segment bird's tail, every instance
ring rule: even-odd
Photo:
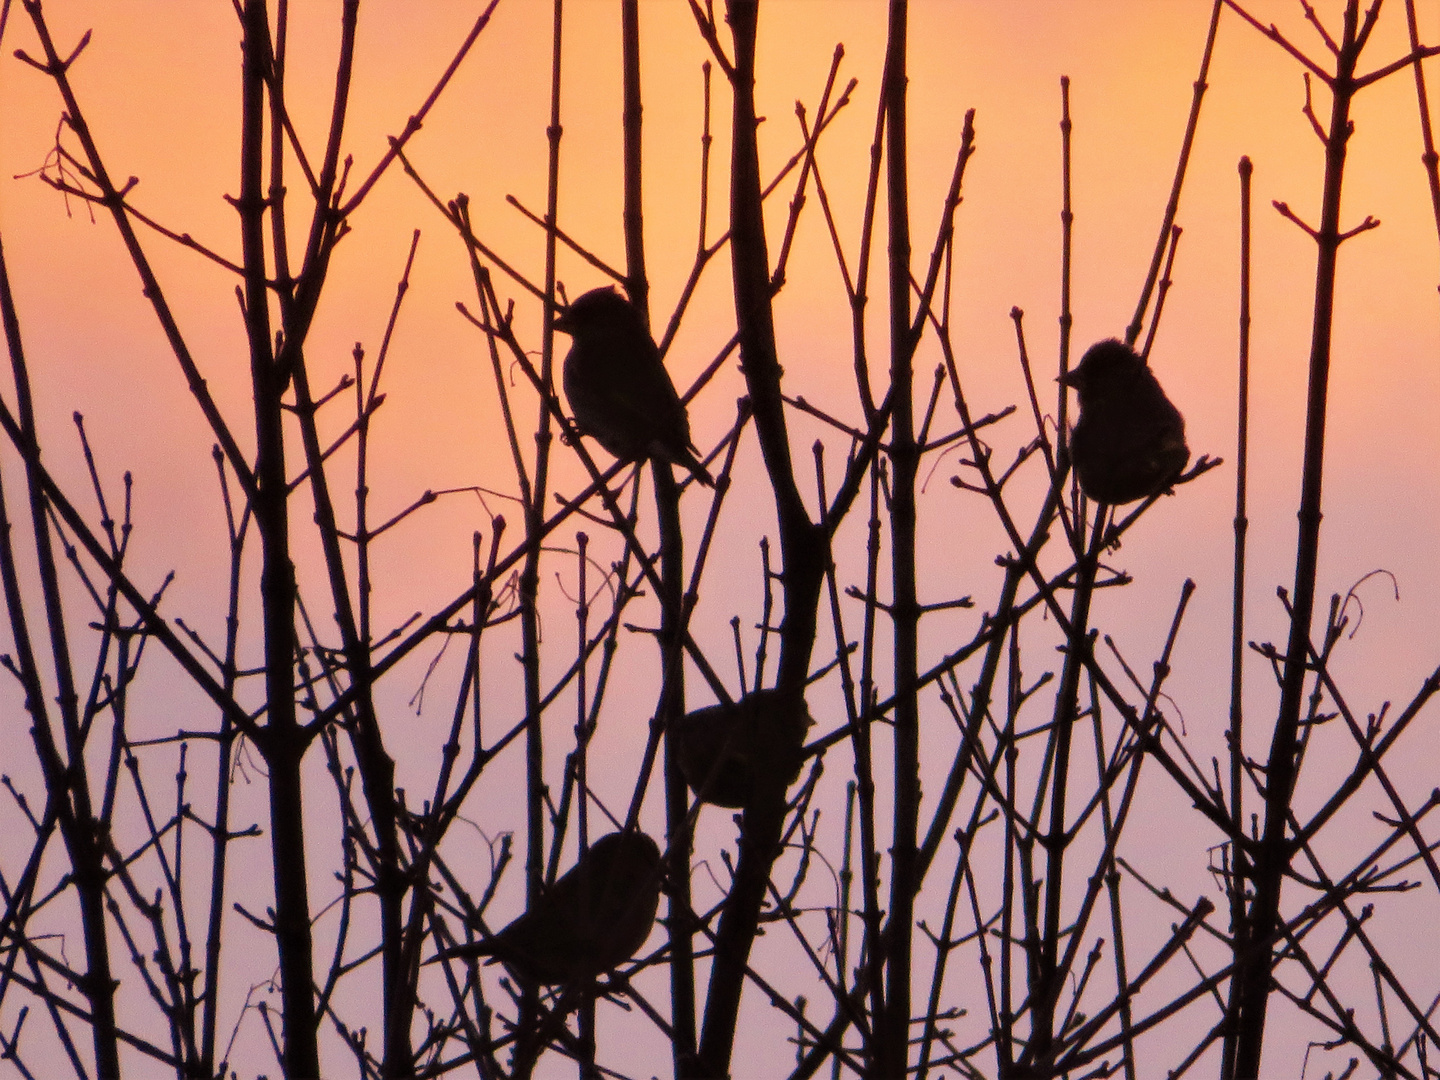
[[[706,487],[713,488],[715,484],[713,479],[692,448],[686,448],[678,455],[675,464],[684,465],[699,483]]]

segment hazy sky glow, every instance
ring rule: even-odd
[[[924,267],[967,108],[976,109],[977,142],[959,215],[952,325],[977,412],[1024,402],[1010,309],[1024,309],[1027,345],[1051,412],[1059,337],[1060,77],[1068,74],[1074,130],[1074,356],[1131,320],[1169,191],[1211,10],[1207,0],[923,0],[912,4],[910,94],[915,266]],[[1112,558],[1141,584],[1097,599],[1104,626],[1147,671],[1187,576],[1199,584],[1169,688],[1197,761],[1225,755],[1236,407],[1239,157],[1255,162],[1249,637],[1284,644],[1276,585],[1291,586],[1315,245],[1270,206],[1277,199],[1314,224],[1321,190],[1322,150],[1302,112],[1306,89],[1294,60],[1228,11],[1223,17],[1178,222],[1185,231],[1151,364],[1186,417],[1191,450],[1227,459],[1223,467],[1158,505]],[[1436,506],[1440,504],[1440,251],[1423,168],[1413,76],[1404,71],[1362,95],[1356,109],[1342,226],[1374,216],[1382,225],[1344,245],[1335,335],[1319,604],[1379,567],[1395,574],[1400,602],[1378,578],[1364,586],[1365,624],[1337,655],[1360,714],[1409,697],[1437,660]],[[77,485],[86,477],[70,416],[81,411],[108,484],[134,471],[136,535],[130,570],[150,588],[176,569],[167,603],[204,633],[220,635],[226,554],[208,430],[187,390],[108,217],[61,197],[34,175],[52,150],[61,105],[51,82],[12,53],[40,54],[28,18],[14,4],[0,54],[0,231],[19,306],[48,466]],[[483,337],[454,310],[474,297],[463,249],[413,183],[394,168],[370,196],[341,247],[307,352],[313,386],[326,390],[350,370],[356,341],[374,358],[414,229],[423,232],[409,293],[387,364],[388,399],[375,425],[371,490],[382,520],[429,489],[514,488]],[[90,28],[94,32],[72,76],[112,176],[138,176],[134,205],[238,262],[236,217],[223,197],[238,193],[239,30],[229,3],[53,0],[45,6],[62,55]],[[534,281],[543,281],[543,234],[504,199],[544,212],[551,8],[535,0],[506,0],[407,154],[442,200],[468,193],[478,234]],[[855,257],[885,33],[885,6],[873,0],[769,0],[761,12],[762,175],[770,176],[801,144],[793,103],[813,113],[837,42],[846,47],[838,84],[858,79],[853,99],[821,143],[819,162],[849,260]],[[685,3],[641,3],[645,104],[645,207],[653,321],[663,327],[687,277],[696,247],[704,49]],[[560,227],[621,267],[618,4],[575,0],[565,7]],[[363,6],[347,151],[364,177],[434,84],[482,5],[378,0]],[[845,296],[813,189],[776,311],[787,390],[858,423]],[[210,388],[249,453],[249,366],[232,273],[151,233],[142,236]],[[469,586],[471,531],[491,527],[478,498],[446,496],[377,551],[376,626],[388,627],[441,605]],[[953,454],[934,471],[923,498],[923,600],[983,596],[1003,539],[986,507],[952,489]],[[311,0],[291,5],[291,114],[312,158],[328,122],[338,5]],[[735,611],[751,621],[760,596],[754,538],[773,525],[759,502],[741,511],[697,613],[697,634],[724,644]],[[727,255],[713,264],[666,362],[683,392],[734,329]],[[1217,892],[1203,864],[1204,838],[1166,864],[1179,795],[1157,783],[1153,815],[1130,832],[1186,896]],[[709,241],[725,227],[730,90],[715,73]],[[743,382],[732,363],[691,413],[697,443],[708,451],[730,425]],[[385,691],[426,752],[449,718],[410,705],[429,653]],[[1255,0],[1247,9],[1318,55],[1324,50],[1292,0]],[[1369,70],[1406,53],[1404,7],[1392,0],[1367,53]],[[173,732],[196,703],[154,670],[147,688],[168,705],[146,719],[155,735]],[[1247,684],[1256,726],[1268,725],[1277,693],[1258,657]],[[496,652],[496,731],[508,726],[519,670]],[[564,253],[558,274],[572,297],[605,281],[590,265]],[[883,245],[871,291],[872,355],[884,356]],[[1398,774],[1431,785],[1438,761],[1433,742],[1394,765]],[[539,349],[541,306],[508,282],[524,338]],[[17,738],[21,699],[8,680],[0,691],[0,738]],[[773,258],[794,185],[785,183],[767,205]],[[1029,439],[1025,418],[993,433],[1000,461]],[[809,445],[823,430],[797,419],[791,444],[810,476]],[[1431,933],[1414,946],[1416,968],[1440,968],[1440,948]],[[1422,10],[1421,40],[1440,40],[1440,17],[1432,3]],[[562,448],[557,468],[562,491],[584,475]],[[940,351],[924,344],[916,384],[927,388]],[[1272,1060],[1298,1063],[1307,1034],[1297,1032]],[[0,453],[8,490],[20,490],[17,457]],[[320,596],[319,556],[300,572]],[[1341,4],[1324,0],[1316,10],[1333,27]],[[554,633],[573,634],[562,596]],[[1317,84],[1315,112],[1328,116],[1329,98]],[[399,766],[428,776],[430,759]]]

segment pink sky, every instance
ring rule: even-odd
[[[917,265],[924,264],[966,108],[976,108],[977,146],[958,219],[955,337],[978,412],[1023,402],[1009,309],[1021,306],[1038,373],[1053,372],[1058,342],[1060,75],[1071,77],[1076,218],[1073,353],[1125,329],[1144,278],[1173,172],[1210,12],[1205,0],[932,0],[911,5],[912,220]],[[1227,465],[1158,506],[1115,557],[1143,586],[1103,600],[1103,620],[1135,657],[1151,657],[1184,577],[1200,583],[1170,688],[1201,760],[1224,752],[1234,474],[1239,156],[1255,161],[1250,636],[1284,642],[1275,586],[1291,583],[1314,245],[1270,206],[1280,199],[1312,223],[1318,213],[1322,152],[1304,117],[1298,65],[1228,12],[1222,23],[1179,221],[1185,233],[1151,365],[1186,416],[1191,450],[1227,458]],[[1440,584],[1434,557],[1440,449],[1440,257],[1420,153],[1414,82],[1403,72],[1360,97],[1344,203],[1346,228],[1373,214],[1383,225],[1345,245],[1336,325],[1320,597],[1382,566],[1398,577],[1400,604],[1378,582],[1366,588],[1366,623],[1340,659],[1362,712],[1408,697],[1436,661]],[[84,475],[69,416],[81,410],[109,481],[136,474],[137,575],[150,582],[179,567],[173,602],[217,634],[220,614],[203,615],[225,564],[208,429],[194,406],[111,226],[34,178],[51,147],[61,105],[49,81],[10,54],[39,51],[24,11],[14,5],[0,61],[0,231],[19,303],[50,467],[78,482]],[[307,351],[317,389],[348,373],[357,339],[373,358],[414,228],[424,235],[387,375],[389,397],[376,428],[375,500],[394,511],[428,488],[513,487],[482,339],[453,309],[473,296],[462,248],[402,172],[391,170],[352,223]],[[136,206],[238,260],[235,216],[222,196],[237,193],[238,27],[229,4],[73,1],[46,7],[62,53],[89,27],[95,36],[73,74],[91,126],[115,176],[137,175]],[[506,194],[543,210],[550,33],[549,5],[507,0],[408,153],[442,198],[468,192],[481,237],[540,281],[543,235],[504,203]],[[846,45],[840,80],[859,79],[854,101],[823,141],[819,160],[853,261],[884,38],[884,6],[871,0],[771,0],[761,14],[762,173],[768,176],[800,143],[793,102],[814,108],[836,42]],[[641,3],[646,109],[646,216],[652,312],[661,323],[675,304],[695,251],[703,48],[684,3]],[[620,266],[618,5],[583,0],[566,6],[560,226]],[[364,8],[348,146],[363,177],[429,90],[481,5],[387,3]],[[829,241],[812,196],[776,316],[790,392],[854,418],[848,319]],[[152,235],[145,240],[212,391],[248,447],[246,346],[229,273]],[[460,496],[436,507],[380,559],[404,587],[376,596],[380,625],[441,604],[469,584],[470,530],[490,526],[476,500]],[[922,503],[929,601],[976,589],[954,568],[994,556],[999,541],[982,508],[949,487],[953,456],[935,473]],[[335,5],[293,4],[291,110],[313,149],[328,117]],[[667,363],[683,390],[734,328],[724,256],[713,267]],[[743,602],[712,582],[704,632],[723,640],[732,606],[756,599],[754,544],[748,533],[730,556]],[[727,428],[742,381],[733,366],[692,414],[697,443],[708,449]],[[729,93],[718,73],[713,86],[712,240],[724,223]],[[1318,56],[1323,49],[1289,0],[1255,1],[1249,10]],[[1372,68],[1405,53],[1403,10],[1394,2],[1367,53]],[[602,282],[595,270],[568,256],[559,269],[571,297]],[[1257,724],[1274,705],[1263,665],[1249,674]],[[518,298],[523,336],[539,345],[539,305]],[[1004,459],[1029,437],[1023,425],[994,437]],[[793,186],[784,186],[767,209],[775,237]],[[1188,890],[1208,887],[1203,865],[1176,866]],[[883,292],[876,277],[871,326],[884,339]],[[1426,6],[1421,39],[1440,40],[1440,19]],[[804,458],[817,431],[796,423],[794,445]],[[1435,773],[1434,750],[1412,761],[1417,778]],[[916,368],[928,374],[940,354],[927,343]],[[1333,24],[1339,4],[1316,5]]]

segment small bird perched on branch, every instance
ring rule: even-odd
[[[635,307],[610,286],[589,291],[572,302],[554,322],[554,328],[572,336],[574,342],[563,364],[563,386],[579,432],[593,436],[610,454],[622,460],[657,459],[687,468],[703,485],[713,487],[713,479],[700,461],[691,440],[688,415],[664,367],[656,345]]]
[[[802,746],[807,729],[813,724],[802,693],[774,688],[756,691],[731,704],[719,704],[693,711],[675,722],[678,765],[689,787],[701,801],[724,807],[741,808],[766,789],[783,793],[797,777],[803,764]]]
[[[444,950],[436,959],[486,956],[509,965],[523,980],[547,986],[570,985],[605,974],[631,958],[643,946],[652,929],[658,905],[661,873],[661,854],[655,841],[643,832],[614,832],[594,841],[572,869],[559,878],[528,911],[486,940]]]
[[[1167,397],[1145,362],[1131,347],[1114,338],[1092,345],[1077,366],[1058,381],[1077,391],[1081,411],[1070,437],[1071,456],[1082,492],[1094,501],[1115,505],[1132,502],[1164,491],[1180,476],[1191,454],[1185,441],[1183,417]]]

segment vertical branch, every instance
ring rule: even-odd
[[[776,349],[759,167],[754,90],[758,0],[730,0],[725,13],[734,38],[731,191],[732,273],[742,369],[753,409],[757,436],[776,505],[783,563],[784,604],[777,688],[798,693],[804,689],[816,635],[818,610],[828,547],[823,531],[809,519],[794,474],[781,396],[781,370]],[[780,789],[755,800],[744,810],[742,844],[734,882],[721,915],[699,1049],[699,1066],[706,1076],[728,1075],[746,967],[773,862],[778,852],[786,798]]]
[[[1154,313],[1142,348],[1138,350],[1143,360],[1148,364],[1151,351],[1158,329],[1166,297],[1173,282],[1172,275],[1173,266],[1181,236],[1183,231],[1180,226],[1176,225],[1171,227],[1170,240],[1164,266],[1164,270],[1159,282],[1159,289]]]
[[[928,439],[927,429],[947,377],[955,377],[949,313],[953,281],[954,215],[959,205],[965,167],[974,150],[974,109],[965,113],[959,150],[926,284],[919,292],[920,306],[909,334],[911,355],[925,322],[934,324],[945,363],[936,367],[935,380],[920,433],[914,436],[913,411],[911,429],[918,456]],[[931,818],[924,840],[917,848],[914,876],[917,889],[927,873],[957,802],[969,751],[957,755]],[[1003,598],[998,611],[1008,612],[1008,604]],[[988,682],[983,690],[977,685],[977,692],[988,694]],[[938,304],[935,295],[937,285],[941,289]],[[1007,567],[1007,581],[1012,571]],[[938,307],[939,317],[933,310]]]
[[[1094,889],[1102,875],[1108,895],[1113,946],[1112,953],[1117,987],[1127,987],[1129,980],[1127,969],[1123,914],[1121,903],[1120,878],[1115,861],[1115,852],[1119,838],[1119,829],[1112,808],[1109,782],[1106,776],[1106,763],[1099,693],[1092,675],[1089,681],[1091,724],[1095,742],[1097,773],[1099,777],[1104,843],[1102,858],[1097,862]],[[1119,1015],[1126,1080],[1136,1080],[1135,1051],[1131,1002],[1126,994],[1120,1002]],[[1122,804],[1122,816],[1128,808],[1143,757],[1143,753],[1136,753],[1127,791]],[[1078,992],[1072,1002],[1072,1015],[1080,997]],[[1072,950],[1079,937],[1079,925],[1072,941]]]
[[[893,475],[891,508],[895,707],[894,712],[894,811],[891,851],[891,884],[886,946],[886,985],[884,1014],[877,1018],[877,1066],[880,1076],[904,1076],[908,1060],[914,898],[917,885],[916,858],[919,806],[919,732],[917,672],[919,610],[916,580],[916,478],[920,453],[915,440],[913,408],[913,340],[910,330],[910,245],[908,201],[906,86],[908,0],[890,2],[885,80],[886,174],[889,245],[890,324],[892,423],[891,456]]]
[[[966,876],[971,837],[957,829],[957,859],[948,894],[941,928],[933,943],[937,952],[931,976],[931,984],[924,1015],[918,1064],[916,1071],[917,1080],[926,1080],[929,1075],[930,1057],[936,1040],[940,1033],[937,1027],[945,972],[951,952],[955,945],[953,933],[960,890]],[[984,927],[976,927],[983,940]]]
[[[856,264],[856,282],[851,296],[852,320],[852,344],[858,395],[868,423],[874,423],[876,408],[871,387],[865,332],[865,312],[868,300],[868,288],[875,215],[877,206],[886,116],[886,103],[883,93],[878,97],[875,124],[870,150],[870,161],[859,248]],[[882,87],[887,77],[882,74]]]
[[[281,293],[287,331],[282,359],[269,362],[283,392],[285,378],[293,378],[297,413],[315,511],[315,521],[324,556],[354,704],[351,735],[375,841],[372,851],[375,891],[379,905],[382,965],[383,1076],[401,1076],[412,1068],[410,1030],[414,1001],[404,940],[403,900],[409,884],[401,863],[393,760],[386,750],[374,708],[369,647],[369,574],[366,482],[369,417],[386,352],[414,259],[414,239],[366,399],[359,346],[355,353],[358,439],[356,512],[359,553],[359,614],[357,618],[340,543],[340,531],[323,461],[303,345],[315,306],[321,294],[334,248],[344,226],[340,214],[328,205],[346,116],[357,12],[353,2],[342,15],[342,49],[328,141],[321,202],[316,207],[305,263],[293,294],[288,287]],[[268,27],[263,11],[255,26],[255,50],[262,58],[271,56]],[[282,220],[277,211],[274,231],[278,271],[288,275]],[[271,191],[284,190],[278,163],[273,163]],[[256,236],[261,271],[265,256]],[[277,76],[274,92],[284,95]],[[247,313],[256,301],[247,295]]]
[[[288,1076],[320,1075],[315,1015],[313,966],[300,767],[307,741],[297,722],[293,685],[297,643],[294,623],[295,581],[288,541],[288,513],[281,401],[285,381],[272,353],[263,228],[265,201],[262,189],[265,58],[269,51],[267,14],[263,0],[247,0],[244,11],[241,162],[241,182],[238,202],[245,273],[245,309],[255,413],[257,455],[253,506],[262,549],[261,592],[264,632],[267,723],[261,749],[268,767],[275,910],[274,927],[280,967],[284,1040],[281,1061]]]
[[[1089,632],[1089,613],[1109,509],[1103,504],[1097,504],[1090,539],[1077,568],[1064,665],[1056,695],[1050,749],[1053,769],[1049,794],[1050,824],[1042,843],[1046,857],[1043,920],[1037,945],[1036,981],[1032,986],[1032,1039],[1026,1055],[1036,1062],[1045,1060],[1053,1045],[1055,1011],[1065,979],[1059,960],[1063,887],[1063,871],[1066,848],[1066,802],[1073,729],[1078,713],[1079,682],[1093,641]]]
[[[1215,41],[1223,0],[1214,0],[1211,19],[1199,72],[1193,86],[1192,104],[1171,190],[1149,269],[1132,321],[1126,328],[1125,342],[1133,346],[1139,336],[1152,293],[1156,285],[1165,251],[1170,241],[1171,229],[1174,223],[1196,131],[1202,100],[1208,85],[1206,81]]]
[[[581,793],[577,809],[577,838],[582,850],[589,845],[588,770],[588,743],[593,728],[587,717],[589,702],[588,666],[585,661],[588,641],[589,609],[588,578],[588,534],[577,530],[577,615],[576,744],[575,785]]]
[[[1008,1076],[1014,1063],[1014,1023],[1013,990],[1015,982],[1012,976],[1017,940],[1013,933],[1015,913],[1016,868],[1022,857],[1017,813],[1013,809],[1004,815],[1004,852],[1002,881],[1000,930],[999,1023],[996,1035],[997,1058],[1001,1075]],[[1004,793],[1011,808],[1017,806],[1017,773],[1018,751],[1015,738],[1022,691],[1019,652],[1019,626],[1013,623],[1008,636],[1006,726],[997,741],[997,753],[1003,752],[1005,769]]]
[[[1420,45],[1414,0],[1406,0],[1406,14],[1411,51],[1414,55],[1413,66],[1423,149],[1422,162],[1425,168],[1438,235],[1440,233],[1440,157],[1435,146],[1426,86],[1420,52]]]
[[[543,398],[538,409],[534,485],[525,504],[527,554],[520,578],[527,728],[527,798],[528,804],[527,907],[538,901],[544,863],[543,805],[544,800],[543,745],[541,740],[538,602],[538,577],[547,482],[551,416]],[[545,292],[549,309],[553,310],[556,273],[556,229],[558,216],[559,163],[561,137],[560,104],[562,62],[563,0],[553,0],[550,120],[546,131],[548,143],[546,240],[545,245]],[[542,329],[541,393],[552,385],[554,329],[548,313]]]
[[[872,1036],[867,1046],[867,1063],[873,1068],[876,1048],[873,1035],[874,1021],[883,1014],[884,1002],[882,927],[883,914],[879,896],[880,869],[876,832],[875,786],[870,718],[875,701],[874,674],[877,646],[877,596],[882,538],[882,459],[877,459],[869,471],[869,515],[867,525],[866,599],[862,640],[863,645],[858,714],[861,720],[855,726],[852,743],[860,820],[860,859],[864,920],[863,954],[868,966],[864,973],[869,992]]]
[[[58,692],[57,697],[67,753],[62,757],[48,713],[38,662],[29,641],[14,558],[10,548],[8,521],[0,522],[6,534],[0,554],[0,568],[26,695],[26,706],[32,718],[31,734],[45,779],[47,795],[46,827],[39,831],[42,847],[45,834],[58,822],[71,865],[84,936],[86,970],[81,987],[93,1012],[90,1021],[97,1073],[103,1077],[120,1076],[114,981],[111,974],[106,928],[102,834],[92,814],[84,752],[58,575],[42,485],[39,442],[20,327],[3,253],[0,248],[0,315],[11,360],[21,432],[19,443],[25,462],[29,507]],[[27,871],[25,893],[33,887],[33,879]],[[12,909],[17,927],[22,917]]]
[[[648,281],[646,270],[643,223],[642,150],[642,102],[641,98],[638,0],[621,0],[623,129],[623,228],[626,251],[626,292],[631,302],[648,318]],[[708,98],[708,70],[706,81]],[[704,247],[703,234],[700,243]]]
[[[1061,76],[1062,116],[1060,125],[1062,137],[1062,200],[1061,221],[1062,227],[1061,268],[1059,377],[1063,378],[1069,371],[1069,351],[1073,318],[1071,307],[1072,254],[1074,217],[1071,201],[1071,157],[1073,124],[1070,113],[1069,76]],[[1068,439],[1068,396],[1062,384],[1058,395],[1057,430],[1061,449],[1066,446]]]
[[[770,281],[760,181],[754,91],[754,53],[759,0],[732,0],[727,7],[727,18],[735,35],[737,53],[733,85],[735,105],[732,121],[732,267],[742,369],[752,401],[757,435],[777,506],[786,578],[796,569],[789,565],[798,539],[812,528],[794,475],[780,389],[781,370],[776,351]],[[806,676],[813,633],[803,640],[789,639],[792,648],[803,647],[805,656],[782,658],[779,680],[799,686]],[[807,613],[791,609],[787,587],[786,625]],[[820,574],[817,569],[810,585],[817,594]],[[815,611],[812,603],[807,614],[813,626]]]
[[[395,763],[386,748],[374,706],[370,648],[370,536],[368,524],[369,422],[378,399],[377,390],[400,308],[406,294],[418,240],[418,231],[413,238],[368,388],[364,385],[363,350],[358,343],[353,350],[357,420],[356,489],[357,600],[352,602],[346,566],[340,546],[340,532],[315,422],[316,406],[309,387],[307,366],[301,354],[292,368],[300,430],[315,511],[314,516],[324,556],[353,699],[353,723],[348,726],[376,843],[372,847],[374,887],[380,910],[384,1031],[383,1068],[385,1076],[402,1076],[412,1069],[410,1030],[415,1000],[410,973],[414,965],[406,949],[403,905],[410,878],[402,865],[399,825],[400,808],[395,797]],[[316,261],[314,273],[328,266],[328,256]]]
[[[268,35],[265,43],[270,76],[267,82],[270,118],[269,163],[270,167],[269,210],[274,277],[281,306],[282,319],[289,326],[288,314],[294,288],[289,257],[285,184],[287,107],[285,99],[289,0],[278,0],[273,41]]]
[[[849,959],[850,900],[853,882],[854,816],[856,801],[856,785],[853,780],[847,782],[842,854],[838,874],[840,888],[836,918],[835,944],[837,1000],[845,992]],[[832,1080],[839,1080],[841,1063],[837,1054],[832,1061]]]
[[[563,0],[554,0],[552,10],[552,55],[549,123],[546,130],[548,144],[547,199],[545,242],[545,284],[546,316],[543,322],[538,414],[535,431],[536,453],[533,488],[523,502],[526,552],[519,578],[519,590],[526,727],[526,772],[527,836],[526,887],[527,911],[540,901],[545,867],[544,809],[546,794],[543,765],[543,735],[541,710],[540,627],[538,606],[539,574],[544,528],[544,504],[546,498],[551,421],[546,399],[553,381],[554,308],[560,147],[562,135],[560,119],[562,58]],[[521,1077],[529,1074],[539,1050],[527,1035],[517,1044],[515,1071]],[[519,1022],[523,1033],[535,1018],[538,999],[535,988],[527,985],[522,994]],[[517,452],[517,473],[522,468]]]
[[[1231,868],[1229,881],[1232,937],[1236,959],[1247,952],[1250,944],[1249,924],[1245,915],[1244,882],[1248,875],[1248,861],[1243,843],[1243,692],[1244,610],[1247,515],[1251,226],[1251,187],[1253,167],[1249,157],[1239,159],[1241,202],[1239,341],[1235,538],[1233,580],[1229,749],[1230,777]],[[1222,1050],[1222,1078],[1232,1080],[1235,1061],[1235,1028],[1238,984],[1232,980],[1227,1008],[1228,1023]]]
[[[1350,106],[1356,89],[1354,74],[1366,36],[1358,31],[1358,0],[1348,0],[1344,16],[1344,32],[1331,85],[1332,111],[1325,146],[1325,170],[1319,227],[1315,237],[1318,248],[1296,560],[1296,574],[1279,709],[1267,764],[1264,832],[1257,850],[1249,930],[1255,944],[1237,963],[1235,977],[1239,985],[1239,1011],[1235,1077],[1252,1078],[1259,1073],[1270,982],[1272,938],[1277,935],[1282,882],[1292,849],[1285,835],[1297,771],[1296,761],[1318,567],[1327,398],[1338,252],[1342,239],[1338,222],[1348,140],[1351,133]],[[1367,14],[1367,31],[1378,8]]]
[[[235,731],[232,717],[222,711],[217,743],[218,749],[215,771],[216,794],[215,817],[211,838],[212,860],[208,900],[209,908],[205,946],[205,971],[203,991],[204,1013],[202,1020],[201,1065],[207,1075],[213,1075],[219,1010],[219,984],[226,895],[225,884],[230,835],[229,827],[230,777]],[[243,547],[250,517],[246,511],[237,527],[225,475],[225,457],[217,445],[213,452],[226,511],[230,548],[230,568],[226,621],[225,649],[221,671],[225,691],[232,694],[238,675],[239,611]]]
[[[575,787],[579,794],[576,816],[577,822],[577,841],[581,852],[589,847],[588,744],[592,729],[586,715],[589,702],[586,655],[588,640],[589,602],[587,573],[588,565],[588,535],[577,531],[577,643],[576,714],[574,764]],[[594,995],[586,993],[578,1010],[577,1023],[581,1049],[580,1072],[582,1080],[598,1080],[600,1075],[595,1062],[595,1030],[596,1012]],[[572,787],[568,782],[564,794],[567,798]],[[562,811],[560,820],[563,827],[565,816]]]
[[[669,914],[672,1050],[677,1074],[696,1050],[696,1003],[689,873],[693,828],[685,779],[679,768],[671,732],[673,724],[685,711],[684,668],[682,660],[684,569],[684,554],[679,511],[679,491],[669,464],[655,459],[651,463],[660,543],[661,614],[659,639],[663,671],[656,716],[664,733],[664,775],[670,887],[667,901]],[[621,0],[623,111],[624,210],[623,219],[626,254],[626,291],[648,326],[649,316],[642,201],[643,159],[638,0]]]
[[[685,712],[685,689],[682,645],[685,630],[684,589],[684,556],[679,505],[679,490],[669,463],[651,460],[660,544],[661,617],[659,639],[662,667],[656,718],[664,733],[664,777],[669,891],[667,928],[670,942],[669,970],[671,989],[672,1052],[678,1075],[683,1063],[693,1059],[695,1052],[696,999],[693,930],[689,871],[694,829],[686,780],[679,766],[677,742],[672,736],[675,723]]]

